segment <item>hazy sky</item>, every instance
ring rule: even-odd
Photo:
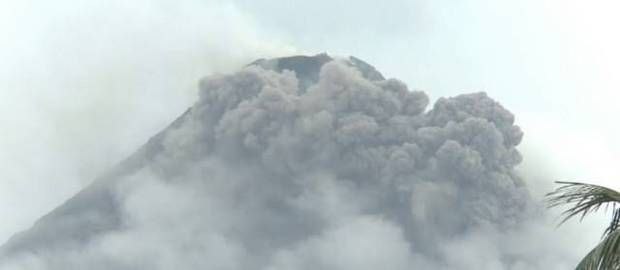
[[[53,208],[132,151],[177,116],[195,100],[197,80],[203,75],[233,70],[257,58],[303,53],[313,54],[323,52],[338,55],[354,55],[376,66],[384,75],[404,80],[411,88],[425,90],[433,99],[467,92],[486,91],[513,112],[525,132],[523,173],[538,195],[549,190],[553,180],[582,180],[620,188],[620,170],[616,163],[620,154],[620,129],[617,125],[619,77],[615,73],[620,62],[620,39],[616,36],[620,6],[616,1],[527,0],[517,1],[478,0],[456,1],[394,1],[377,5],[375,1],[183,1],[73,1],[19,1],[0,0],[0,124],[3,128],[0,143],[0,241],[29,226],[34,220]],[[604,219],[596,219],[580,226],[586,231],[574,241],[595,242],[602,231]]]

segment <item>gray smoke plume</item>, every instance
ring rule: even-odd
[[[524,134],[514,123],[514,116],[483,92],[440,99],[428,110],[429,99],[425,93],[411,90],[400,80],[385,78],[371,66],[356,58],[338,59],[323,54],[311,57],[300,56],[257,61],[233,74],[209,76],[201,81],[198,101],[166,129],[155,136],[133,155],[64,204],[40,220],[29,230],[16,235],[2,247],[0,265],[6,269],[306,269],[566,269],[571,262],[560,253],[548,254],[545,244],[531,245],[549,234],[536,226],[538,210],[523,181],[514,171],[522,159],[516,148]]]

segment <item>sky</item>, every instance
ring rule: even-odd
[[[100,173],[113,166],[173,120],[196,100],[198,79],[207,74],[230,72],[257,58],[326,52],[335,55],[354,55],[372,64],[386,76],[401,79],[413,89],[424,90],[433,99],[470,92],[485,91],[514,113],[525,134],[520,150],[524,156],[521,172],[537,197],[551,190],[555,180],[579,180],[620,188],[618,165],[620,128],[615,123],[620,107],[615,104],[620,96],[615,89],[620,83],[614,73],[620,60],[620,39],[615,35],[620,5],[613,1],[528,0],[518,1],[467,0],[463,1],[393,1],[378,6],[372,1],[191,1],[90,1],[86,3],[71,1],[0,1],[0,125],[4,128],[0,138],[0,215],[4,217],[0,225],[0,241],[29,226],[38,218],[68,198]],[[604,217],[596,216],[582,224],[571,224],[559,230],[580,230],[581,234],[569,236],[577,243],[590,246],[597,241],[607,221]]]

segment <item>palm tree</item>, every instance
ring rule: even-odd
[[[555,207],[565,205],[570,207],[562,213],[563,219],[560,224],[562,224],[572,218],[577,217],[581,220],[587,215],[603,208],[607,209],[611,207],[613,214],[612,220],[610,224],[604,232],[600,243],[583,258],[576,268],[576,270],[620,270],[620,206],[620,192],[616,191],[612,189],[596,185],[574,182],[555,182],[561,185],[556,190],[546,195],[546,200],[549,207]]]

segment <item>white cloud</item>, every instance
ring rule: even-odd
[[[86,2],[64,1],[0,1],[0,77],[0,125],[4,128],[0,140],[0,214],[9,221],[0,223],[0,241],[26,227],[37,218],[60,203],[103,171],[120,161],[190,106],[196,97],[198,79],[206,74],[233,70],[259,57],[275,56],[295,52],[294,48],[262,32],[249,17],[233,5],[218,1],[129,1],[92,1]]]
[[[546,183],[556,180],[586,180],[618,187],[614,180],[620,175],[615,165],[620,149],[617,140],[620,130],[615,123],[620,112],[617,89],[620,83],[614,73],[620,60],[616,33],[618,4],[613,1],[521,1],[509,4],[504,1],[471,0],[457,3],[450,1],[416,1],[412,4],[402,2],[383,6],[381,12],[366,4],[314,2],[316,13],[295,6],[279,9],[241,2],[231,4],[220,1],[178,3],[174,2],[118,1],[94,3],[15,1],[0,1],[0,29],[3,33],[0,44],[0,123],[4,128],[0,141],[0,214],[12,221],[0,223],[0,240],[22,228],[69,196],[100,172],[120,160],[185,109],[195,98],[196,78],[212,72],[231,70],[257,57],[278,55],[296,51],[292,43],[306,51],[325,51],[356,55],[374,64],[387,75],[405,79],[411,87],[427,90],[433,98],[474,90],[486,90],[515,113],[526,134],[524,147],[527,176],[537,189],[539,195],[552,187]],[[598,227],[606,221],[598,218],[584,227],[590,238],[574,240],[589,243],[598,239]],[[346,6],[357,6],[356,15],[341,15]],[[384,13],[401,15],[381,20]],[[319,20],[320,30],[311,26]],[[530,159],[549,167],[544,169]]]

